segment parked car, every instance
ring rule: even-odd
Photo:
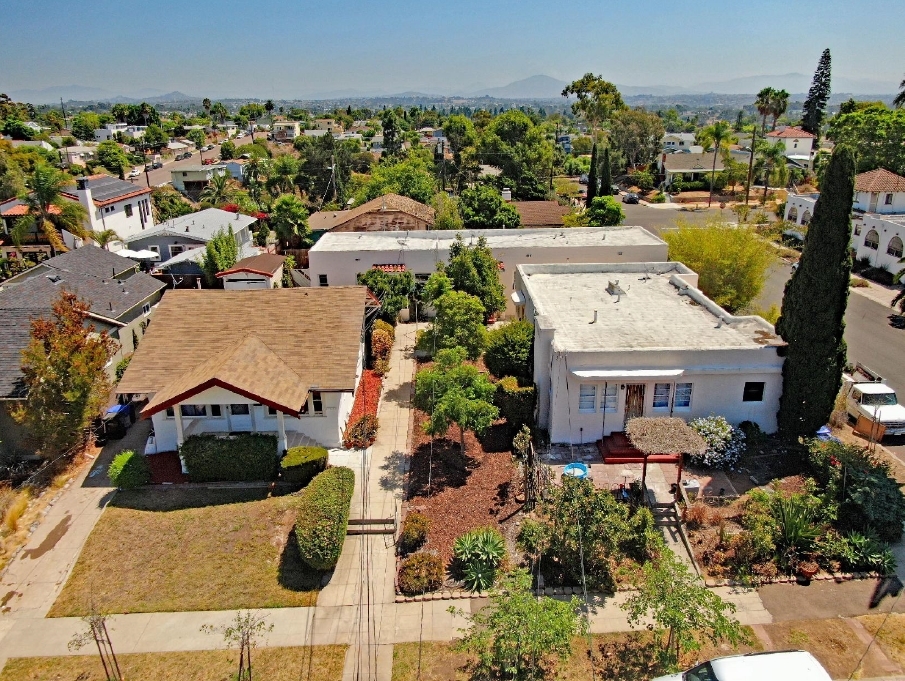
[[[588,174],[581,174],[579,178],[579,184],[586,185],[587,185],[589,181],[589,177]]]
[[[209,158],[208,159],[204,159],[202,162],[203,165],[212,165],[218,162],[217,159]]]
[[[772,681],[831,681],[831,677],[816,659],[808,651],[782,651],[754,653],[716,658],[698,665],[687,671],[660,677],[653,681],[749,681],[765,679]]]
[[[633,192],[629,192],[622,196],[622,203],[633,204],[639,204],[639,195]]]
[[[617,185],[613,184],[610,189],[612,195],[614,196],[619,195],[620,191],[619,187]]]
[[[176,161],[190,159],[192,155],[191,152],[184,152],[184,153],[176,155],[175,158]]]
[[[163,167],[163,163],[161,161],[157,160],[151,164],[151,168],[154,169],[158,169]]]
[[[850,421],[856,424],[860,418],[869,423],[878,423],[884,428],[883,436],[896,436],[905,434],[905,407],[898,403],[896,392],[886,384],[881,376],[860,363],[856,363],[853,372],[843,374],[843,390],[846,401],[846,410]]]
[[[134,168],[128,173],[128,178],[136,178],[140,176],[141,172],[138,168]]]

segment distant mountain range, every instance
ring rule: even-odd
[[[366,98],[397,98],[401,99],[436,96],[473,99],[478,98],[534,100],[561,100],[561,92],[568,83],[546,75],[536,75],[502,86],[485,88],[467,92],[443,92],[435,85],[400,93],[386,90],[361,90],[350,88],[306,94],[298,100],[346,100]],[[756,93],[764,87],[783,88],[799,99],[805,94],[810,86],[811,76],[799,73],[747,76],[722,81],[704,82],[690,86],[664,85],[641,86],[631,85],[618,85],[620,92],[627,97],[646,95],[657,96],[715,94],[739,95]],[[38,104],[49,104],[63,101],[126,103],[146,101],[150,103],[198,101],[202,98],[176,91],[168,92],[152,89],[145,89],[123,94],[99,88],[76,85],[66,85],[34,90],[30,89],[7,91],[12,100]],[[833,93],[859,95],[888,95],[898,91],[898,83],[877,80],[834,77],[832,83]]]

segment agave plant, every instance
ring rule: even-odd
[[[492,528],[481,528],[464,533],[455,540],[453,549],[455,557],[461,566],[466,587],[473,591],[485,590],[492,586],[496,577],[496,572],[506,553],[505,541],[500,532]]]
[[[814,522],[814,511],[799,496],[793,496],[787,499],[777,496],[774,501],[774,513],[778,528],[775,542],[779,553],[780,561],[787,566],[795,563],[799,555],[810,549],[819,535],[819,531]]]
[[[463,572],[464,576],[464,583],[467,589],[474,592],[481,591],[487,591],[492,587],[496,579],[496,567],[477,561],[466,566]]]

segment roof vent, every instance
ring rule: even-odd
[[[620,287],[618,279],[614,282],[610,281],[606,288],[607,293],[618,296],[625,295],[625,291]]]
[[[49,274],[51,275],[46,275],[47,279],[49,279],[53,284],[57,284],[58,283],[62,280],[62,277],[58,275],[54,274]]]
[[[185,231],[186,232],[188,233],[190,231],[190,227],[188,226],[186,226]]]

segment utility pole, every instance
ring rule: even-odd
[[[745,205],[748,205],[750,190],[753,177],[753,165],[756,142],[756,122],[752,130],[752,136],[750,150],[749,166],[748,170],[745,195]]]

